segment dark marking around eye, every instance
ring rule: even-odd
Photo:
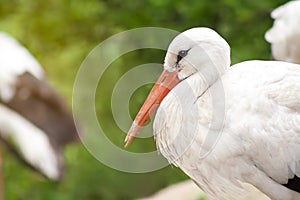
[[[182,58],[184,58],[188,53],[189,49],[187,50],[183,50],[179,51],[177,56],[177,60],[176,64],[178,64]]]

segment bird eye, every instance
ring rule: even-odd
[[[178,52],[177,58],[177,62],[176,63],[178,64],[182,58],[186,56],[189,50],[182,50]]]

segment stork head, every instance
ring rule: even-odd
[[[230,64],[230,48],[226,41],[217,33],[211,29],[207,28],[192,28],[182,33],[175,37],[169,46],[167,52],[164,63],[164,70],[152,89],[136,117],[129,131],[125,140],[125,147],[127,147],[137,134],[145,123],[155,111],[168,93],[178,84],[185,79],[197,73],[201,73],[206,78],[208,83],[214,83],[218,77],[224,73]]]
[[[226,41],[217,33],[213,30],[208,28],[192,28],[178,35],[171,43],[169,47],[165,58],[164,65],[164,69],[170,71],[174,71],[178,70],[178,78],[182,80],[197,72],[203,72],[204,75],[206,70],[212,70],[212,67],[216,69],[219,75],[224,73],[226,69],[230,64],[230,48]]]

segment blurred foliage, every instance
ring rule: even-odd
[[[264,33],[272,24],[269,14],[274,8],[286,2],[286,0],[214,0],[192,0],[188,1],[172,0],[125,1],[117,0],[50,0],[46,1],[30,0],[0,0],[0,30],[8,32],[15,37],[33,53],[44,67],[47,73],[49,81],[63,94],[71,105],[72,88],[76,73],[85,56],[99,43],[113,34],[133,28],[149,26],[170,28],[179,31],[198,26],[207,26],[215,29],[228,41],[232,48],[232,62],[236,63],[247,59],[270,59],[269,45],[264,41]],[[96,160],[86,151],[84,147],[79,144],[70,146],[65,150],[66,166],[66,175],[62,183],[53,183],[42,178],[21,166],[11,157],[6,152],[4,169],[5,177],[5,199],[46,199],[64,200],[87,199],[131,199],[147,195],[167,185],[187,178],[181,171],[174,167],[169,167],[155,172],[144,174],[129,174],[116,171],[105,166]],[[152,62],[163,63],[164,52],[150,50],[134,53],[123,57],[115,63],[116,67],[110,68],[106,73],[105,86],[102,91],[98,91],[96,106],[98,115],[103,117],[101,123],[105,125],[106,132],[120,132],[114,124],[110,109],[110,94],[114,84],[123,73],[135,65]],[[138,90],[135,95],[137,99],[131,101],[131,115],[135,114],[151,87],[147,86]],[[109,136],[116,144],[123,146],[123,134],[114,134]],[[144,151],[145,145],[135,141],[134,148]],[[147,143],[150,149],[155,147],[151,139]]]

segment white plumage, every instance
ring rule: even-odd
[[[40,65],[32,55],[22,46],[13,38],[6,33],[0,32],[0,73],[0,95],[1,99],[5,101],[9,101],[13,97],[14,93],[14,85],[18,76],[23,75],[26,71],[30,73],[39,79],[44,79],[44,73]]]
[[[300,0],[295,0],[287,3],[277,8],[271,13],[271,17],[275,20],[272,28],[265,33],[265,38],[271,45],[272,50],[272,54],[275,59],[300,64],[300,28],[299,30],[300,22]]]
[[[274,61],[249,61],[240,63],[230,67],[230,48],[226,41],[213,30],[206,28],[195,28],[186,31],[176,37],[169,46],[164,65],[165,70],[152,90],[136,118],[127,136],[127,145],[137,133],[149,115],[153,113],[153,107],[161,103],[157,111],[154,123],[154,135],[156,139],[157,148],[170,162],[179,167],[199,185],[208,195],[212,199],[242,199],[246,191],[241,187],[239,182],[252,184],[272,199],[279,200],[293,200],[300,199],[300,185],[288,183],[289,179],[300,177],[300,65]]]
[[[14,150],[15,155],[22,154],[21,160],[50,179],[55,180],[61,179],[63,174],[63,159],[61,153],[62,148],[65,144],[74,140],[77,138],[77,132],[72,118],[61,97],[46,82],[43,70],[38,62],[28,51],[13,38],[5,33],[0,33],[0,137],[7,146],[12,140],[14,144],[10,148],[14,145],[18,146],[18,150]]]
[[[4,138],[8,139],[13,138],[14,142],[17,143],[20,150],[27,161],[37,168],[48,177],[54,180],[58,180],[60,176],[59,162],[57,159],[56,153],[51,145],[49,140],[44,132],[35,126],[29,121],[17,113],[1,104],[0,105],[0,132]]]

